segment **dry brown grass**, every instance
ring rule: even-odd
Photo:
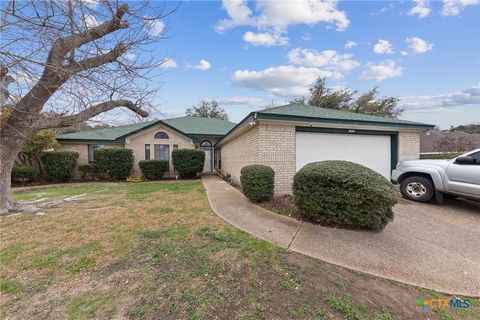
[[[135,318],[158,319],[246,319],[325,318],[329,317],[355,319],[381,317],[376,319],[403,319],[421,316],[415,305],[418,296],[428,297],[436,294],[357,273],[296,254],[289,253],[275,246],[256,239],[228,225],[214,215],[210,208],[200,181],[171,181],[137,184],[116,183],[112,184],[103,183],[26,190],[16,194],[19,198],[28,199],[46,196],[52,198],[75,194],[88,193],[84,200],[47,210],[45,216],[27,215],[1,218],[0,259],[2,317],[10,319],[116,319]],[[454,313],[464,319],[473,319],[478,316],[479,309],[477,300],[470,312]],[[341,308],[336,308],[329,299],[324,299],[327,293],[339,300]],[[448,316],[437,313],[431,313],[431,319]]]

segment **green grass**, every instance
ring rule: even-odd
[[[102,307],[109,299],[109,297],[99,294],[95,292],[89,292],[76,297],[71,300],[67,302],[68,308],[68,319],[92,319],[98,309]]]
[[[13,294],[21,292],[23,287],[19,282],[11,280],[5,279],[0,279],[0,292],[5,293]]]
[[[46,216],[27,215],[2,220],[0,226],[0,274],[10,276],[0,279],[2,318],[106,319],[113,318],[148,319],[210,319],[213,315],[220,319],[361,319],[376,320],[405,319],[405,305],[411,301],[411,309],[419,319],[424,314],[416,309],[415,301],[419,296],[429,298],[446,297],[438,293],[380,279],[292,253],[273,244],[258,239],[220,220],[210,209],[202,183],[198,180],[136,183],[100,183],[74,184],[15,191],[16,199],[58,198],[86,193],[85,200],[46,210]],[[431,313],[439,318],[468,319],[477,316],[480,309],[478,300],[473,300],[471,309]],[[384,292],[404,297],[401,301],[390,299],[386,310]]]

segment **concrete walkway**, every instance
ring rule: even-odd
[[[480,229],[480,214],[477,203],[452,200],[441,206],[430,204],[422,204],[402,201],[394,207],[395,219],[380,233],[329,228],[304,222],[273,213],[249,202],[242,193],[228,184],[217,176],[211,175],[202,178],[210,205],[215,213],[225,221],[257,237],[297,252],[334,264],[380,277],[430,289],[449,294],[473,296],[480,296]]]

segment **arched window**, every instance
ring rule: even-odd
[[[157,132],[154,137],[154,139],[169,139],[169,137],[167,133],[163,132]]]
[[[200,145],[200,147],[212,147],[212,143],[211,142],[207,140],[203,140]]]

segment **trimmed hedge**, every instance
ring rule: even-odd
[[[95,165],[91,164],[83,164],[85,165],[80,165],[78,166],[78,170],[81,174],[81,179],[83,180],[87,179],[91,179],[95,178],[97,171],[97,169]]]
[[[153,180],[162,178],[167,170],[168,168],[168,161],[164,160],[143,160],[139,162],[139,166],[142,172],[143,177],[147,179]]]
[[[32,166],[19,164],[15,164],[12,169],[11,176],[11,181],[16,183],[23,182],[29,182],[34,180],[36,176],[36,172]]]
[[[251,165],[241,168],[241,176],[240,178],[242,190],[246,197],[253,202],[257,203],[267,201],[272,199],[274,194],[274,178],[275,174],[274,170],[270,167],[263,165]]]
[[[449,159],[447,160],[454,159],[464,153],[462,152],[447,152],[443,153],[440,153],[436,154],[430,153],[432,154],[420,154],[420,159]]]
[[[178,149],[172,151],[172,162],[175,169],[179,174],[183,178],[192,178],[197,176],[197,174],[201,173],[203,170],[205,158],[205,153],[203,150],[189,149]]]
[[[358,164],[346,161],[322,161],[308,164],[295,174],[293,185],[293,192],[295,204],[306,217],[322,224],[351,228],[364,228],[378,231],[383,229],[388,222],[393,220],[394,215],[392,209],[399,197],[396,188],[380,174],[368,168]]]
[[[51,178],[57,181],[66,181],[71,180],[74,168],[76,164],[79,154],[73,151],[60,151],[58,152],[51,152],[45,153],[42,157],[42,162],[44,166],[46,174]]]
[[[98,148],[94,150],[94,155],[95,165],[99,172],[103,174],[108,178],[114,180],[123,180],[127,178],[132,170],[133,166],[134,160],[133,150],[129,149],[119,148]]]

